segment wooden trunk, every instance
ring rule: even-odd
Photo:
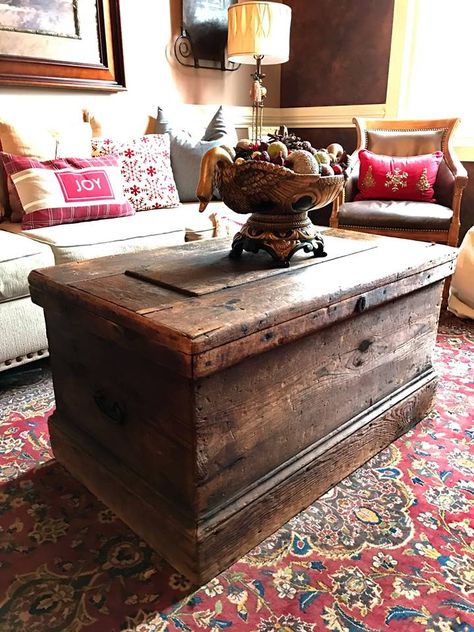
[[[320,260],[297,254],[289,269],[274,268],[266,253],[246,254],[238,261],[228,259],[229,241],[216,240],[128,256],[123,255],[36,271],[30,274],[31,297],[45,309],[57,408],[49,423],[55,457],[173,565],[199,585],[209,580],[421,419],[432,405],[436,382],[432,363],[443,279],[452,272],[455,251],[447,247],[329,229],[324,234],[328,256]]]

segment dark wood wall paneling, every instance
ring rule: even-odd
[[[292,8],[292,18],[290,60],[281,66],[281,107],[293,107],[385,103],[389,63],[394,0],[319,0],[315,1],[285,0]]]
[[[355,150],[357,142],[357,136],[355,127],[349,128],[310,128],[306,129],[300,128],[290,130],[300,137],[311,142],[312,146],[318,148],[324,148],[333,143],[340,143],[348,153],[352,153]]]
[[[355,128],[310,128],[306,129],[300,128],[290,130],[302,138],[310,141],[313,147],[320,148],[326,147],[330,144],[336,142],[341,144],[345,150],[351,153],[355,150],[357,142],[357,136]],[[331,204],[310,213],[311,220],[316,224],[324,226],[329,226],[329,221],[331,213]]]
[[[285,0],[293,9],[290,60],[281,66],[281,107],[296,107],[358,105],[386,102],[386,98],[394,0],[319,0],[315,2],[305,2],[294,0]],[[350,153],[356,147],[356,133],[354,128],[298,128],[293,131],[316,147],[324,147],[333,142],[339,142]],[[470,178],[462,200],[460,241],[474,222],[474,162],[464,163]],[[313,213],[313,221],[322,225],[329,225],[330,208],[326,207]]]

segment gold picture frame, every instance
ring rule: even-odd
[[[38,10],[38,4],[21,1],[5,4],[0,0],[0,30],[1,34],[0,59],[0,85],[68,88],[114,92],[126,89],[123,56],[119,0],[89,0],[80,4],[80,14],[76,0],[60,0],[48,9],[48,0]]]

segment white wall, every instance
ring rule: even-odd
[[[105,94],[88,91],[8,87],[0,86],[0,116],[26,108],[32,116],[39,117],[44,113],[55,113],[59,115],[64,111],[88,109],[99,114],[103,119],[113,117],[132,132],[150,129],[147,117],[155,114],[157,105],[174,103],[221,104],[244,106],[250,105],[249,95],[251,66],[242,66],[237,72],[188,68],[182,66],[171,56],[172,44],[179,31],[181,0],[120,0],[127,92]],[[279,106],[280,66],[266,66],[268,94],[266,102],[267,106]]]

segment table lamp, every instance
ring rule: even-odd
[[[291,17],[291,8],[284,4],[268,1],[256,1],[248,0],[229,6],[228,11],[228,37],[227,48],[229,61],[246,64],[256,64],[256,71],[251,74],[253,81],[251,95],[253,103],[252,108],[252,141],[261,140],[262,134],[263,112],[263,102],[267,91],[263,84],[264,75],[260,66],[283,63],[289,60],[289,40]]]

